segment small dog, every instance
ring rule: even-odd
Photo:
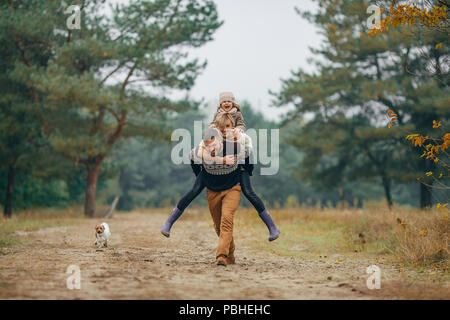
[[[107,242],[109,239],[111,234],[110,232],[109,225],[105,222],[104,222],[95,227],[95,234],[96,238],[95,245],[99,247],[103,242],[103,246],[106,247],[107,247]]]

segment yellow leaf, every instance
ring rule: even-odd
[[[436,120],[433,120],[433,128],[440,128],[438,127],[442,126],[442,121],[436,122]]]
[[[439,49],[441,46],[442,48],[443,42],[439,42],[441,43],[436,44],[435,49]]]

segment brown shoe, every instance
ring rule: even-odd
[[[221,255],[217,258],[216,263],[217,261],[217,265],[224,266],[228,265],[227,264],[227,258],[226,260],[225,256]]]

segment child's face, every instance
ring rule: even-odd
[[[234,130],[234,127],[231,121],[229,120],[226,121],[224,126],[218,129],[221,131],[223,137],[225,137],[227,136],[227,132],[230,132],[233,128]]]
[[[232,109],[233,105],[234,104],[230,101],[224,101],[223,103],[222,101],[221,107],[224,111],[228,112]]]

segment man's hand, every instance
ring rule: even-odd
[[[237,128],[234,128],[234,140],[238,140],[240,138],[241,134],[241,130]]]
[[[234,165],[236,163],[237,159],[238,158],[234,155],[228,155],[223,158],[224,159],[224,163],[228,165]]]

